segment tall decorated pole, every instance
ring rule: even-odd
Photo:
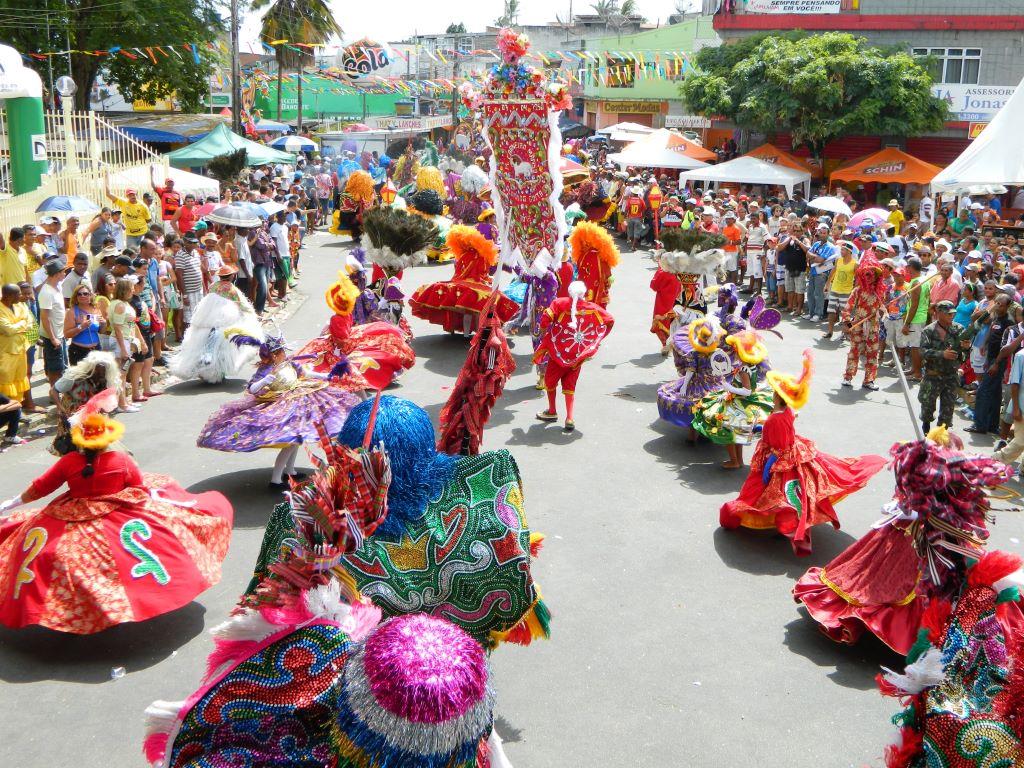
[[[467,83],[460,89],[467,107],[481,114],[485,141],[491,150],[490,169],[491,182],[496,194],[493,199],[503,263],[525,262],[528,266],[543,251],[550,252],[556,264],[561,260],[565,230],[564,212],[559,201],[562,187],[559,159],[562,142],[558,124],[558,112],[572,106],[566,83],[549,80],[543,72],[523,62],[529,48],[529,38],[506,28],[498,32],[497,43],[502,60],[493,66],[487,75],[482,94]]]

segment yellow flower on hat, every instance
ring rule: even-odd
[[[75,425],[71,429],[71,438],[74,445],[85,450],[102,450],[122,437],[125,429],[123,424],[108,417],[102,413],[97,412],[86,415]]]
[[[773,370],[768,372],[767,381],[772,388],[787,405],[795,410],[799,410],[808,402],[810,390],[810,382],[813,375],[813,357],[810,350],[803,350],[803,366],[800,376],[796,377],[791,374]]]
[[[695,351],[704,354],[711,354],[718,346],[720,332],[708,321],[704,318],[699,318],[690,323],[688,329],[688,335],[691,345]]]
[[[724,342],[733,348],[742,362],[749,365],[756,365],[768,358],[768,350],[756,333],[748,328],[738,333],[727,336]]]

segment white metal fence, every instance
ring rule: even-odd
[[[156,165],[160,167],[158,177],[163,178],[167,170],[166,159],[92,112],[46,112],[44,116],[47,137],[48,171],[40,188],[30,193],[0,199],[0,231],[5,233],[12,227],[37,222],[39,215],[35,209],[48,197],[58,195],[78,195],[103,206],[105,178],[109,175],[112,191],[123,194],[124,184],[118,181],[123,172]],[[0,193],[10,194],[10,152],[8,139],[6,115],[0,109]]]

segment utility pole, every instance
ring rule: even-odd
[[[239,27],[238,0],[230,0],[230,48],[232,60],[231,65],[231,100],[232,130],[236,133],[241,134],[241,93],[239,47]]]
[[[451,106],[452,128],[458,125],[458,88],[456,82],[459,70],[459,62],[457,56],[457,44],[453,51],[452,87],[452,101]]]

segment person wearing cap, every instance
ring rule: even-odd
[[[23,226],[24,240],[21,249],[21,259],[25,265],[26,271],[30,279],[32,275],[42,267],[47,252],[42,243],[43,232],[40,228],[34,225]]]
[[[719,234],[719,226],[715,221],[716,212],[709,200],[700,210],[700,220],[697,226],[701,230],[705,232]]]
[[[177,283],[181,292],[183,331],[187,331],[192,315],[205,293],[204,287],[209,281],[204,261],[198,249],[198,239],[191,233],[184,237],[182,250],[175,255],[174,268],[177,279]]]
[[[830,227],[826,224],[819,224],[815,229],[815,242],[805,249],[808,266],[807,295],[807,305],[802,316],[814,323],[821,321],[825,315],[826,295],[825,288],[839,250],[830,241]]]
[[[893,235],[896,236],[902,234],[904,223],[906,218],[903,212],[899,207],[899,201],[894,198],[889,200],[887,207],[889,212],[886,221],[893,226]]]
[[[720,232],[726,241],[723,247],[726,257],[725,269],[727,282],[737,284],[739,277],[739,250],[746,231],[744,227],[737,222],[737,214],[731,210],[727,210],[723,215],[723,224]]]
[[[1006,332],[1015,322],[1010,312],[1012,300],[1005,292],[997,292],[986,308],[977,314],[966,334],[977,339],[980,332],[985,331],[984,339],[976,351],[985,361],[975,368],[981,373],[981,379],[976,392],[973,424],[966,431],[980,434],[999,433],[1003,376],[1007,361],[1007,356],[1001,356]]]
[[[122,211],[122,219],[125,227],[126,247],[137,248],[139,243],[148,230],[150,219],[150,211],[148,206],[137,198],[137,193],[135,189],[131,188],[126,189],[124,198],[115,195],[111,192],[109,182],[109,173],[104,177],[104,190],[107,197],[117,207]]]
[[[955,278],[956,277],[951,258],[945,257],[940,259],[937,266],[938,278],[932,281],[932,285],[929,292],[929,301],[933,307],[943,301],[949,301],[955,305],[959,300],[961,286]]]
[[[761,213],[752,206],[745,229],[746,273],[750,280],[748,291],[755,296],[761,295],[761,290],[768,267],[765,255],[765,240],[769,235],[769,228],[763,223]],[[774,294],[774,289],[770,286],[769,293],[770,299]]]
[[[640,240],[645,235],[644,216],[647,210],[647,204],[644,199],[641,188],[637,186],[633,186],[627,191],[620,204],[626,223],[626,237],[630,244],[632,250],[637,251],[640,246]]]
[[[920,417],[925,434],[929,431],[935,418],[936,399],[939,405],[938,424],[951,428],[958,383],[958,371],[967,358],[969,345],[964,335],[965,329],[954,322],[955,305],[950,300],[942,300],[935,304],[935,321],[926,327],[921,334],[921,353],[924,363],[924,374],[918,397],[921,406]]]
[[[907,288],[908,298],[904,303],[903,324],[894,344],[898,350],[903,350],[904,357],[909,353],[911,364],[909,375],[911,381],[916,383],[921,381],[921,359],[920,347],[921,335],[927,322],[930,297],[931,281],[924,276],[922,260],[912,256],[906,263],[906,275],[910,278]]]
[[[62,250],[62,244],[59,236],[60,228],[60,223],[58,218],[54,216],[42,216],[39,221],[39,225],[42,231],[41,242],[45,250],[60,253]]]

